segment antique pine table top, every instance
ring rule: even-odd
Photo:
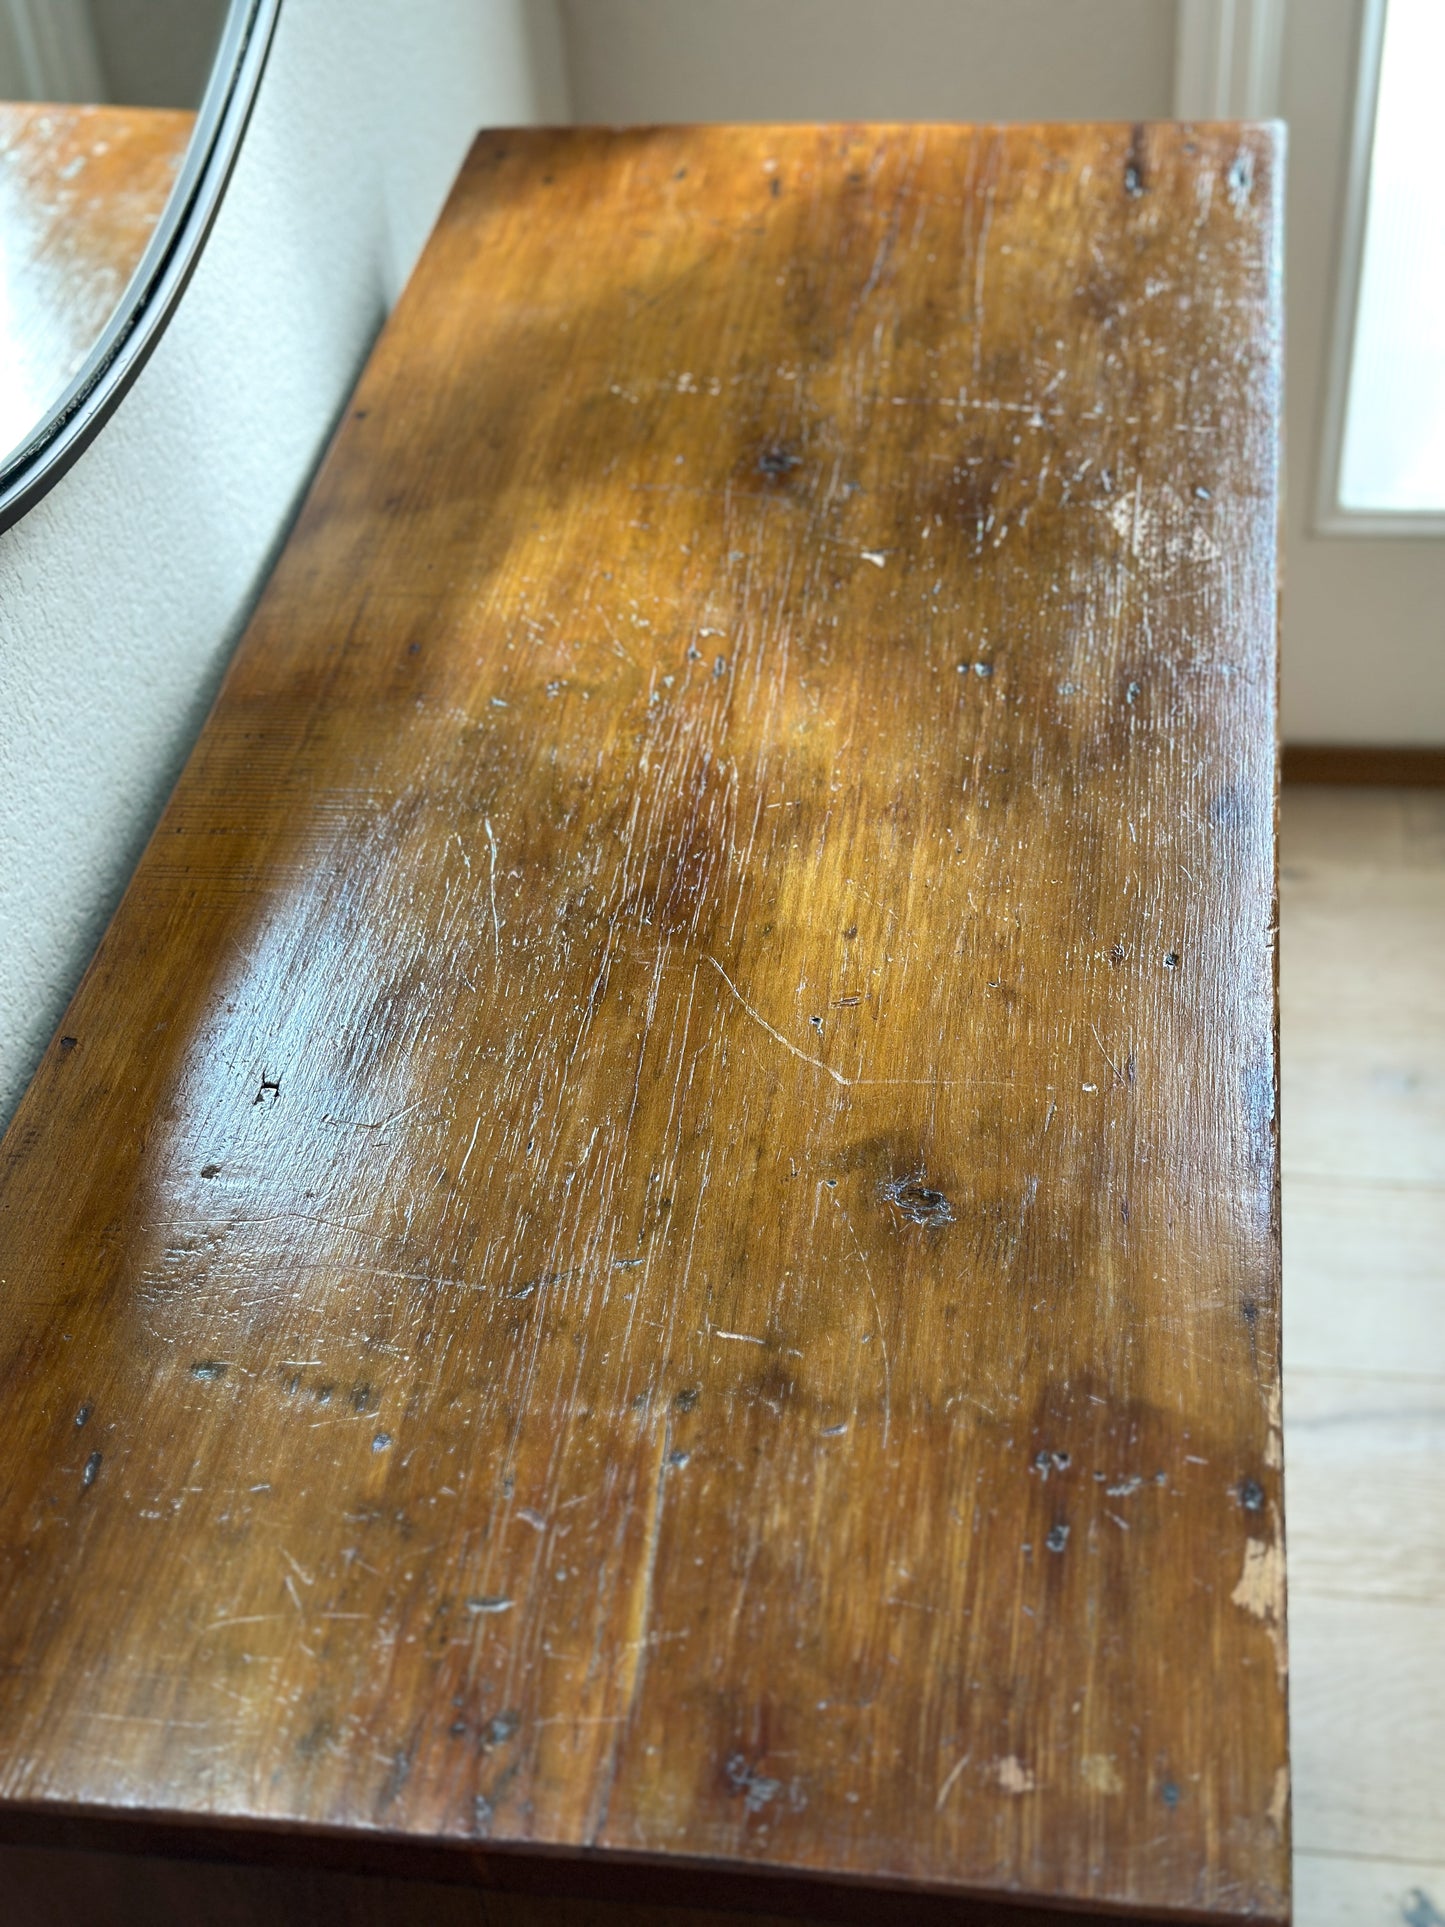
[[[1280,153],[1269,128],[1155,125],[566,131],[482,136],[367,369],[177,789],[2,1147],[0,1189],[0,1817],[9,1840],[183,1837],[223,1855],[305,1841],[351,1865],[423,1848],[459,1880],[757,1903],[855,1917],[992,1918],[991,1899],[1163,1920],[1286,1919],[1289,1879],[1279,1379],[1273,868]]]

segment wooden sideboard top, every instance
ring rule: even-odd
[[[706,1869],[789,1872],[855,1897],[872,1885],[1191,1919],[1285,1919],[1289,1885],[1279,1378],[1273,867],[1280,155],[1268,128],[1157,125],[536,131],[482,136],[366,372],[168,809],[4,1143],[0,1161],[0,1807],[12,1835],[55,1815],[452,1847],[477,1879],[505,1882],[531,1863]]]

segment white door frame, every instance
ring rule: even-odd
[[[1348,171],[1345,189],[1314,500],[1314,532],[1330,536],[1440,537],[1445,534],[1445,513],[1426,511],[1408,513],[1351,509],[1340,504],[1339,486],[1363,264],[1375,122],[1387,0],[1363,0]]]
[[[1174,112],[1180,119],[1272,119],[1278,115],[1286,0],[1177,0]]]

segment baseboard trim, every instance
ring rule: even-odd
[[[1445,787],[1445,746],[1380,746],[1329,744],[1287,744],[1282,750],[1282,780],[1290,784],[1345,784],[1393,787]]]

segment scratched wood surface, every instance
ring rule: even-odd
[[[0,458],[30,435],[84,362],[112,314],[158,223],[183,161],[195,118],[193,113],[169,110],[0,103],[0,235],[3,239],[4,298],[0,305]]]
[[[1289,1884],[1278,1372],[1273,921],[1274,652],[1280,158],[1268,129],[1160,127],[713,129],[483,136],[376,351],[170,806],[5,1141],[0,1197],[1,1814],[112,1816],[444,1846],[491,1882],[543,1855],[577,1872],[705,1866],[713,1906],[729,1868],[805,1875],[866,1918],[870,1886],[1182,1919],[1285,1919]]]

